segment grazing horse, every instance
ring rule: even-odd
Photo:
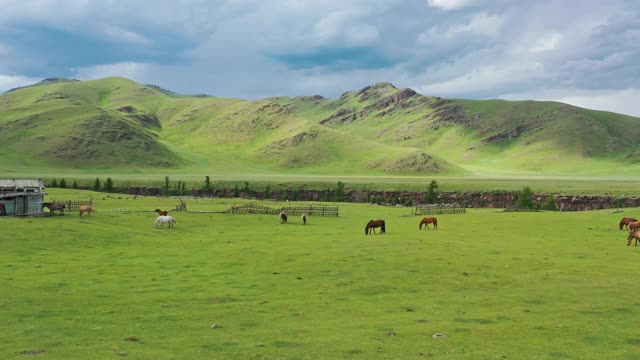
[[[48,203],[43,203],[43,208],[45,207],[49,208],[50,212],[50,216],[54,216],[56,210],[59,211],[59,215],[63,217],[64,213],[65,205],[60,203],[50,202],[46,202]]]
[[[154,212],[158,213],[159,216],[166,216],[168,215],[168,211],[165,210],[155,209]]]
[[[162,228],[164,223],[168,223],[170,228],[174,227],[174,223],[175,225],[176,223],[175,219],[171,216],[166,215],[162,215],[157,217],[154,223],[156,227],[160,226]]]
[[[303,222],[303,225],[306,225],[307,219],[307,217],[305,213],[303,213],[301,217]]]
[[[380,227],[381,229],[380,233],[382,234],[386,233],[385,225],[385,221],[383,220],[370,220],[367,224],[365,228],[365,235],[369,235],[370,230],[374,232],[372,233],[375,234],[375,228]]]
[[[87,205],[81,205],[79,208],[79,212],[81,217],[85,212],[89,214],[87,215],[91,215],[94,210],[93,210],[91,206]]]
[[[640,240],[640,231],[633,231],[635,232],[630,232],[630,234],[628,237],[627,241],[627,246],[630,246],[631,242],[631,241],[635,239],[635,245],[633,246],[637,246],[637,245]]]
[[[628,229],[630,233],[640,229],[640,221],[632,221],[628,223]]]
[[[280,217],[281,223],[287,223],[287,215],[285,211],[281,211],[279,215]]]
[[[6,206],[2,203],[0,203],[0,215],[5,216],[7,215],[5,207]]]
[[[432,223],[434,226],[434,230],[438,228],[437,218],[435,217],[426,217],[422,219],[419,225],[419,229],[423,229],[422,228],[423,223],[425,226],[425,230],[428,229],[429,229],[428,224]]]
[[[637,222],[638,220],[634,218],[623,217],[619,224],[619,229],[622,230],[624,225],[625,229],[628,229],[628,224],[631,222]]]

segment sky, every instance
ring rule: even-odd
[[[634,0],[328,0],[319,1],[305,0],[158,0],[152,1],[126,0],[0,0],[0,92],[53,77],[89,80],[112,76],[125,77],[141,83],[157,85],[178,93],[256,99],[274,96],[320,95],[329,98],[379,82],[390,82],[399,88],[411,88],[424,95],[472,99],[553,100],[588,108],[640,116],[640,1]]]

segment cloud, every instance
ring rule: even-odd
[[[532,91],[517,93],[503,94],[498,97],[509,100],[526,100],[557,101],[588,109],[601,110],[625,114],[640,117],[640,102],[636,101],[640,98],[640,88],[610,89],[592,90],[588,90],[572,88],[546,88]]]
[[[199,0],[157,0],[152,7],[144,0],[120,2],[41,0],[26,1],[0,0],[0,67],[0,74],[9,74],[16,78],[69,77],[93,79],[105,76],[122,76],[185,93],[199,93],[246,98],[317,94],[330,97],[380,81],[389,81],[400,87],[410,87],[429,95],[470,98],[495,98],[507,94],[534,94],[549,89],[573,89],[557,93],[555,98],[624,109],[616,98],[628,99],[628,92],[636,89],[640,75],[640,62],[635,61],[640,55],[640,4],[625,0],[583,0],[578,7],[572,2],[541,0],[533,2],[497,0],[347,0],[308,1],[304,0],[221,0],[210,2]]]
[[[102,29],[102,33],[108,38],[114,41],[123,41],[130,44],[146,46],[152,44],[152,40],[151,40],[144,36],[137,33],[113,26],[107,26]]]
[[[461,9],[477,1],[478,0],[428,0],[428,5],[432,7],[447,11],[452,10],[456,10]]]
[[[25,86],[33,84],[42,80],[42,78],[38,78],[21,76],[6,75],[0,74],[0,93],[7,91],[14,88],[19,87]]]
[[[77,68],[72,70],[72,77],[79,80],[93,80],[108,77],[123,77],[144,83],[146,83],[146,78],[149,68],[149,64],[134,62],[124,62],[120,63],[95,65],[87,67]]]

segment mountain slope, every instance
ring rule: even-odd
[[[287,171],[313,173],[430,173],[465,174],[464,170],[419,148],[396,147],[361,138],[314,123],[269,100],[247,101],[236,99],[177,95],[153,86],[144,86],[123,78],[107,78],[94,81],[44,83],[11,91],[0,96],[0,154],[6,155],[0,159],[0,165],[9,168],[18,165],[25,167],[43,166],[66,168],[172,168],[221,169],[240,172],[268,172]]]
[[[476,172],[488,173],[505,172],[606,173],[616,169],[632,172],[638,170],[638,144],[634,141],[640,134],[640,119],[618,114],[584,109],[556,102],[445,99],[420,95],[409,89],[398,89],[388,83],[379,83],[356,92],[347,92],[337,99],[325,99],[321,97],[280,97],[271,99],[305,118],[322,125],[378,141],[389,146],[419,148],[448,160],[457,165]]]
[[[421,95],[410,89],[398,89],[387,82],[344,93],[338,99],[326,99],[320,96],[280,97],[251,101],[239,99],[180,95],[155,86],[145,86],[123,78],[106,78],[93,81],[50,79],[0,95],[0,169],[35,168],[129,169],[133,171],[150,171],[157,168],[196,172],[213,170],[221,173],[384,174],[454,175],[477,174],[609,174],[636,175],[640,169],[640,148],[636,140],[640,134],[640,119],[618,114],[588,110],[556,102],[446,99]]]

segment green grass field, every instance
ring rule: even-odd
[[[93,196],[96,213],[87,218],[71,212],[62,217],[26,218],[0,218],[3,234],[1,242],[0,352],[2,359],[117,359],[305,359],[636,359],[640,357],[640,337],[637,333],[640,284],[635,278],[639,248],[626,246],[625,233],[616,228],[621,216],[640,216],[640,209],[627,209],[620,215],[610,211],[509,213],[493,209],[470,209],[467,214],[439,215],[439,230],[418,231],[419,217],[409,216],[410,209],[358,204],[340,204],[339,218],[310,217],[306,227],[293,215],[287,224],[279,224],[278,216],[175,213],[176,229],[154,229],[152,212],[111,212],[115,209],[149,210],[174,207],[176,199],[147,197],[134,200],[130,196],[51,190],[51,197],[75,199]],[[188,200],[189,209],[223,210],[244,200],[230,199]],[[364,236],[364,225],[371,218],[385,218],[388,234]],[[431,337],[438,332],[447,335],[442,338]],[[125,341],[132,336],[140,341]]]

